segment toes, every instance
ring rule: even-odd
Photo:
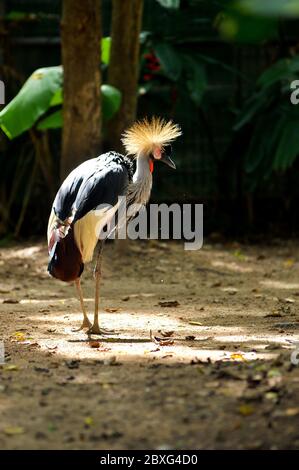
[[[74,328],[73,327],[72,332],[79,332],[83,330],[86,330],[91,329],[92,326],[90,322],[88,323],[83,322],[81,326],[78,328]]]
[[[87,330],[87,332],[88,335],[93,334],[106,336],[104,335],[111,335],[115,333],[113,330],[110,330],[93,326]]]

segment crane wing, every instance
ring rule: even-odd
[[[129,181],[129,177],[127,169],[122,165],[114,163],[101,169],[82,182],[74,202],[74,207],[75,211],[74,222],[82,218],[90,211],[104,205],[115,206],[118,200],[118,197],[125,194]]]
[[[129,182],[130,176],[127,167],[121,160],[120,155],[110,152],[94,159],[89,160],[83,163],[70,173],[61,186],[57,194],[53,204],[53,209],[57,217],[63,222],[74,214],[74,221],[78,220],[90,211],[94,209],[99,205],[104,204],[115,205],[119,195],[123,195]]]

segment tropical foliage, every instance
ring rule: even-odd
[[[216,182],[209,194],[224,197],[221,185],[224,174],[231,185],[238,187],[238,197],[250,192],[254,195],[260,190],[266,192],[270,182],[283,181],[284,176],[298,165],[299,145],[299,107],[292,104],[290,100],[292,81],[299,79],[298,30],[299,9],[297,0],[157,0],[159,11],[159,21],[145,23],[140,39],[141,45],[139,88],[140,106],[139,111],[141,115],[148,110],[167,115],[175,119],[179,118],[184,130],[192,122],[194,136],[201,131],[201,138],[208,141],[207,157],[196,150],[186,164],[189,135],[184,131],[185,140],[178,157],[184,159],[185,173],[179,172],[173,178],[173,188],[163,185],[169,195],[176,194],[178,185],[193,198],[198,197],[200,191],[195,169],[211,166]],[[20,231],[28,204],[37,207],[36,200],[40,203],[40,189],[45,183],[49,194],[55,191],[57,184],[60,132],[62,126],[63,82],[63,68],[58,65],[39,68],[25,82],[22,87],[12,94],[14,98],[0,111],[1,143],[0,162],[4,170],[1,176],[0,211],[3,226],[0,231],[5,232],[14,230],[17,235]],[[106,84],[111,42],[108,36],[102,40],[102,68],[104,84],[101,89],[104,128],[121,104],[121,96],[118,90]],[[4,20],[14,25],[19,22],[30,24],[45,17],[36,13],[8,12]],[[252,65],[253,75],[244,73],[238,62],[248,50],[254,62],[254,55],[263,59]],[[231,90],[234,85],[238,90],[237,100],[226,91],[228,82]],[[226,134],[218,136],[220,113],[226,122],[221,124]],[[190,177],[194,183],[191,191]]]
[[[281,59],[262,73],[258,80],[256,89],[252,95],[247,101],[238,115],[234,129],[238,132],[246,126],[251,125],[251,136],[248,149],[245,154],[245,170],[250,175],[251,189],[263,180],[267,179],[273,171],[284,171],[292,165],[299,154],[299,141],[298,137],[299,127],[299,107],[294,105],[290,100],[291,92],[290,84],[299,76],[299,55],[291,58]]]

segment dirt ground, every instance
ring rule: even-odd
[[[71,331],[81,323],[81,314],[74,287],[50,278],[46,272],[47,260],[46,246],[42,243],[29,243],[1,248],[0,263],[0,335],[5,347],[5,362],[0,367],[0,449],[299,449],[299,435],[299,358],[299,243],[276,240],[266,246],[247,246],[236,243],[206,243],[200,251],[184,251],[182,244],[155,242],[130,242],[125,254],[119,255],[112,243],[105,246],[101,295],[101,326],[115,329],[117,333],[109,337],[88,338],[85,333]],[[91,319],[93,307],[93,281],[91,264],[83,274],[84,297]]]

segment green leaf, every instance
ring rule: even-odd
[[[165,43],[159,43],[154,45],[154,49],[155,53],[161,64],[162,69],[165,75],[169,78],[174,81],[178,80],[181,74],[182,69],[182,65],[180,56],[175,50],[173,46],[169,44],[164,42]]]
[[[46,112],[49,107],[54,95],[62,87],[63,73],[62,66],[51,67],[38,69],[30,76],[14,99],[0,112],[0,127],[10,139],[14,138],[31,128],[37,120]]]
[[[62,104],[63,100],[63,92],[62,88],[59,88],[55,93],[52,98],[50,102],[50,107],[55,106]]]
[[[282,170],[284,171],[292,165],[299,154],[299,140],[298,136],[299,132],[299,120],[295,121],[287,120],[285,123],[281,133],[279,141],[274,158],[273,168],[277,170]]]
[[[109,85],[101,85],[102,99],[102,113],[104,121],[110,120],[118,110],[120,106],[121,102],[121,95],[120,91],[113,87]],[[63,124],[62,110],[60,109],[41,120],[37,125],[37,129],[40,130],[54,129],[61,128]],[[59,95],[62,97],[62,94]]]
[[[243,13],[272,17],[285,17],[290,18],[299,16],[299,4],[298,0],[240,0],[235,3],[235,7],[239,9]]]
[[[247,124],[258,114],[265,110],[270,104],[273,100],[273,95],[267,91],[261,90],[254,93],[253,96],[248,99],[243,108],[238,115],[236,123],[233,128],[234,131],[237,131]]]
[[[61,109],[56,111],[50,115],[41,120],[36,126],[38,130],[42,130],[53,129],[62,128],[63,122],[62,114],[62,110]]]
[[[279,115],[279,111],[272,115],[272,119],[269,119],[269,115],[262,115],[257,119],[250,145],[246,155],[245,168],[247,173],[251,173],[258,172],[264,176],[266,172],[273,170],[273,165],[275,149],[281,135],[281,131],[284,121],[284,116]]]
[[[293,56],[295,57],[280,60],[263,72],[257,81],[258,90],[248,99],[238,116],[237,121],[234,127],[235,131],[251,121],[255,116],[263,112],[279,99],[279,96],[284,96],[285,103],[289,103],[290,85],[291,82],[299,71],[299,56]]]
[[[221,36],[226,40],[241,43],[247,43],[251,44],[260,43],[266,40],[277,36],[277,20],[273,18],[268,18],[251,15],[244,15],[239,12],[232,9],[229,9],[221,13],[217,16],[215,23]]]
[[[52,107],[62,105],[63,101],[63,71],[62,66],[37,69],[29,78],[16,96],[0,113],[0,127],[11,140],[34,126],[38,120],[37,128],[41,130],[58,128],[62,127],[62,117],[61,110],[56,110],[51,114],[42,118],[43,115]],[[102,99],[102,111],[104,120],[110,119],[119,109],[121,102],[121,94],[119,90],[109,85],[101,85]]]
[[[32,13],[20,11],[11,10],[13,11],[8,12],[4,17],[5,20],[12,21],[20,21],[35,20],[37,19],[37,15],[36,13]]]
[[[111,41],[111,38],[109,37],[103,37],[101,41],[101,59],[104,64],[108,65],[110,60]]]
[[[119,110],[121,103],[121,92],[113,86],[105,84],[101,86],[102,98],[102,112],[104,120],[108,120],[112,118],[115,113]]]
[[[268,87],[275,83],[279,81],[286,80],[291,80],[293,74],[299,72],[299,56],[293,56],[295,57],[282,59],[278,61],[264,72],[262,73],[257,82],[258,85],[262,87]]]

